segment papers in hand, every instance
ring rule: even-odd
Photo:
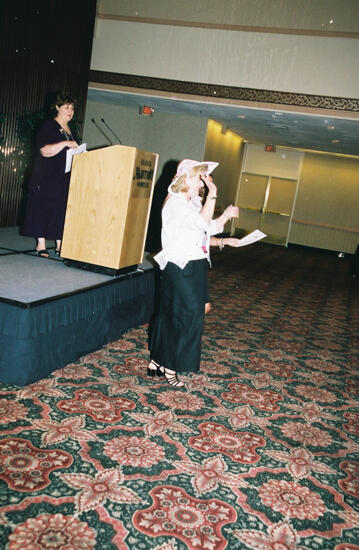
[[[71,170],[72,160],[73,156],[83,152],[86,151],[86,143],[84,143],[79,146],[75,148],[69,149],[67,151],[66,156],[66,160],[65,173],[69,172]]]
[[[257,229],[247,235],[241,239],[239,239],[239,243],[238,246],[245,246],[253,243],[266,237],[267,235],[261,231]]]

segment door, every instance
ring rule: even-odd
[[[247,173],[242,173],[239,190],[237,204],[239,208],[239,219],[234,221],[235,234],[243,234],[258,228],[268,235],[264,241],[287,246],[291,221],[295,201],[297,186],[297,181],[293,179],[282,178],[270,176]]]

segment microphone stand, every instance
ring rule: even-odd
[[[109,141],[110,145],[114,145],[113,144],[111,140],[102,129],[96,122],[94,118],[92,118],[91,121],[102,134],[105,138]]]
[[[101,122],[103,122],[110,132],[111,132],[121,145],[123,145],[121,140],[111,128],[106,122],[103,118],[101,118]]]

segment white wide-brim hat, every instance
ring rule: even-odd
[[[184,175],[189,175],[191,169],[197,166],[207,166],[206,174],[210,174],[218,165],[218,162],[205,161],[201,161],[201,162],[189,159],[184,159],[178,164],[177,171],[168,188],[168,192],[172,194],[172,188],[171,190],[172,185],[176,183],[179,178]]]

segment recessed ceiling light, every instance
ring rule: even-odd
[[[329,22],[331,25],[334,21],[334,19],[331,19]]]

